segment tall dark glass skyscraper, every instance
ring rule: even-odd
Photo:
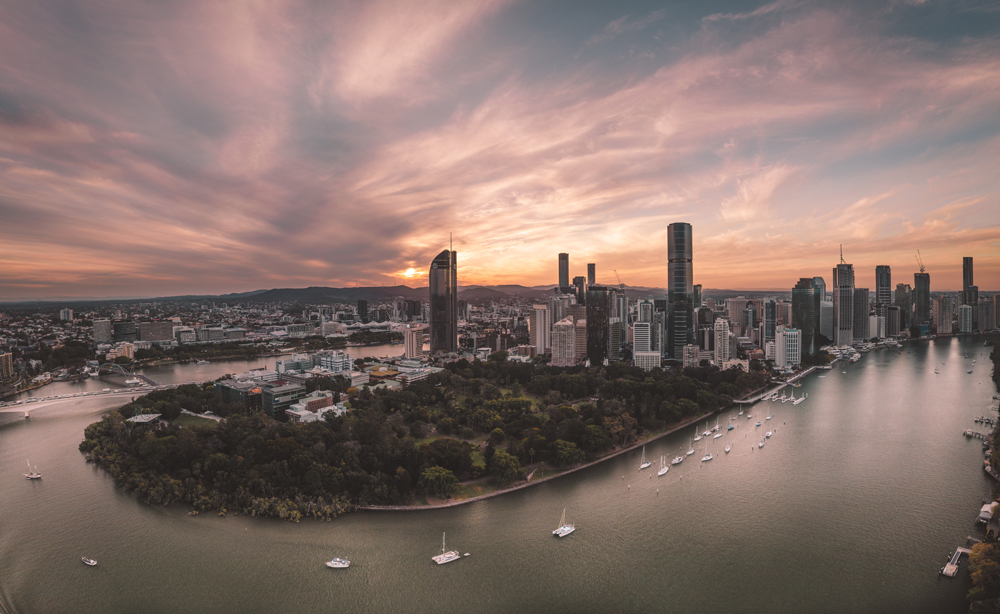
[[[913,301],[911,287],[907,284],[900,284],[896,285],[895,301],[895,305],[900,307],[900,329],[908,328],[913,317]]]
[[[438,352],[455,352],[458,348],[457,335],[458,327],[457,251],[444,250],[432,261],[429,271],[430,317],[430,354]]]
[[[587,289],[586,297],[586,308],[587,356],[592,366],[599,366],[607,359],[610,341],[609,333],[612,310],[613,291],[609,287],[593,286]]]
[[[887,305],[891,305],[891,273],[890,266],[886,265],[877,265],[875,273],[876,283],[876,289],[875,300],[876,304]]]
[[[693,276],[692,253],[692,226],[687,223],[673,223],[668,226],[668,297],[667,350],[670,358],[682,360],[684,345],[693,343]]]
[[[974,285],[973,266],[973,257],[963,257],[963,304],[969,305],[973,305],[976,303],[970,302],[969,292],[969,288]]]
[[[792,327],[800,330],[800,346],[802,354],[815,354],[817,350],[816,341],[819,319],[819,294],[814,285],[812,278],[801,278],[792,290]]]
[[[854,319],[854,291],[855,285],[853,268],[852,264],[840,263],[833,270],[833,344],[843,346],[852,345],[854,341],[853,327]]]
[[[588,263],[587,268],[587,285],[592,286],[596,285],[596,263]]]
[[[914,273],[914,279],[913,298],[914,306],[913,323],[921,324],[930,322],[930,288],[929,273]]]
[[[558,255],[559,269],[559,286],[562,292],[568,292],[566,289],[570,287],[569,269],[569,253],[561,253]]]

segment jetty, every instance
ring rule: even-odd
[[[964,554],[970,554],[971,550],[966,548],[958,547],[946,565],[941,569],[939,573],[948,577],[954,577],[957,573],[961,555]]]

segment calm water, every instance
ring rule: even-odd
[[[701,451],[660,478],[638,470],[639,451],[541,486],[459,508],[402,513],[357,513],[326,523],[187,516],[185,507],[152,508],[120,493],[103,471],[85,463],[77,449],[84,427],[116,402],[110,399],[74,400],[34,410],[31,422],[15,421],[0,427],[0,604],[10,612],[289,612],[545,612],[962,612],[968,583],[965,561],[959,578],[939,578],[937,571],[967,535],[982,535],[973,522],[992,482],[982,470],[981,443],[961,436],[976,416],[988,413],[994,390],[982,337],[916,343],[864,355],[860,362],[809,376],[795,395],[810,394],[801,405],[767,403],[753,407],[754,421],[771,410],[777,431],[761,450],[755,447],[762,434],[742,417],[729,435],[710,444],[716,460],[700,464]],[[687,430],[647,446],[646,457],[674,456],[691,435]],[[439,551],[442,531],[448,531],[448,546],[473,556],[439,567],[429,559]],[[551,536],[564,506],[578,531],[564,540]],[[25,457],[37,465],[45,478],[33,483],[22,478]],[[329,570],[323,563],[336,555],[353,560],[350,570]],[[967,373],[966,350],[977,360],[973,375]],[[97,558],[99,567],[84,567],[79,557]],[[728,438],[735,446],[728,456],[721,450]]]

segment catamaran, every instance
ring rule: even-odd
[[[445,533],[443,533],[442,540],[442,553],[431,558],[439,565],[444,564],[461,558],[458,551],[446,551],[445,540]]]
[[[646,461],[645,456],[645,446],[643,446],[641,459],[639,469],[642,470],[647,468],[652,464],[648,461]]]
[[[326,561],[326,566],[333,568],[348,568],[351,562],[347,559],[335,558],[327,563]]]
[[[566,522],[566,511],[564,507],[558,528],[551,533],[560,538],[575,532],[575,526]]]
[[[663,461],[665,460],[663,456],[661,456],[660,463],[660,468],[658,472],[658,476],[662,476],[667,473],[669,469],[669,465],[668,465]]]
[[[27,461],[28,467],[28,473],[24,474],[27,479],[31,480],[35,479],[39,479],[43,476],[37,471],[37,466],[33,471],[29,461]]]

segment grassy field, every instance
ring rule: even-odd
[[[217,428],[219,423],[208,418],[204,418],[183,414],[173,421],[172,424],[187,427],[194,427]]]
[[[497,485],[491,478],[490,480],[466,486],[460,486],[458,493],[452,498],[456,500],[462,500],[494,492],[497,490]]]

